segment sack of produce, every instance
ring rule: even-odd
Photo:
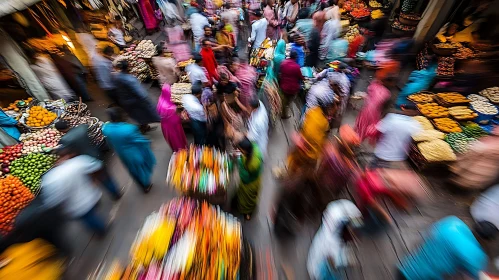
[[[431,140],[444,139],[446,134],[436,130],[435,130],[424,130],[412,136],[413,140],[416,142],[433,141]]]
[[[429,162],[437,162],[454,161],[456,160],[456,156],[448,143],[442,140],[431,140],[433,141],[422,142],[417,145],[418,148],[423,157]]]

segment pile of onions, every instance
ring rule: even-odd
[[[36,153],[43,152],[44,149],[56,147],[62,135],[59,131],[53,128],[48,128],[33,133],[21,134],[20,140],[24,143],[22,153],[24,155],[32,153]]]

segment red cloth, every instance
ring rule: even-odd
[[[209,47],[203,47],[200,52],[201,55],[203,60],[203,65],[206,69],[208,73],[210,82],[214,79],[219,82],[219,78],[216,68],[217,70],[217,64],[213,50]]]
[[[280,87],[283,93],[287,95],[294,95],[298,94],[301,87],[300,82],[304,79],[301,72],[299,64],[294,60],[290,59],[286,59],[281,63],[280,68],[280,76],[279,81]]]
[[[356,184],[357,190],[359,197],[359,201],[358,206],[361,211],[365,211],[367,207],[375,203],[376,199],[384,197],[388,198],[400,209],[406,209],[408,204],[407,200],[399,193],[395,190],[386,187],[384,183],[377,170],[366,170],[365,174],[358,179]]]
[[[142,15],[145,26],[148,31],[152,31],[158,27],[158,21],[155,16],[153,8],[151,4],[150,0],[139,0],[138,3],[139,8]]]

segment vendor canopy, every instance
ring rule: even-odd
[[[1,0],[0,3],[0,17],[19,11],[23,10],[36,3],[42,1],[40,0]]]

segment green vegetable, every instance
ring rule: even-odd
[[[11,169],[11,173],[22,181],[24,185],[30,189],[34,193],[36,193],[40,187],[40,179],[43,174],[52,167],[55,161],[56,157],[52,155],[49,155],[37,153],[33,153],[26,156],[20,158],[12,162]]]
[[[468,150],[471,143],[475,141],[477,139],[470,137],[463,133],[451,133],[446,136],[445,140],[451,147],[456,153],[464,153]]]

